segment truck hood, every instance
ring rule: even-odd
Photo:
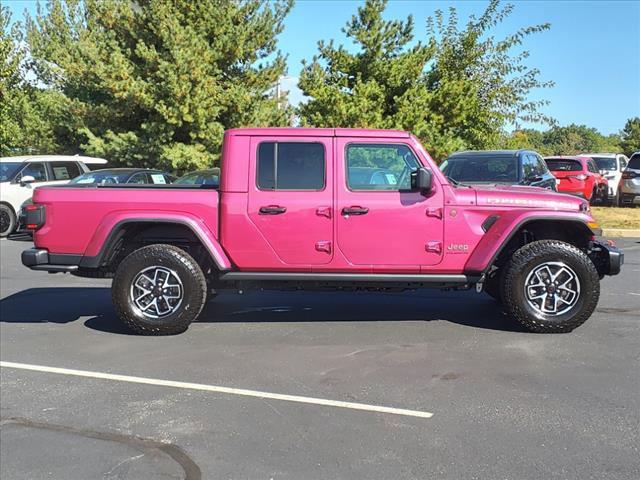
[[[543,188],[527,186],[485,186],[475,185],[473,187],[476,192],[477,198],[477,205],[522,207],[529,208],[537,208],[549,210],[561,211],[584,212],[588,210],[588,204],[585,200],[569,195],[554,192]]]

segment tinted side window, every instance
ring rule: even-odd
[[[145,184],[149,183],[146,173],[138,173],[134,175],[126,182],[129,184]]]
[[[411,186],[411,173],[419,167],[419,162],[409,147],[405,145],[383,144],[352,144],[347,146],[346,153],[347,185],[352,190],[385,190],[392,191],[409,190]]]
[[[75,162],[51,162],[51,170],[53,173],[53,180],[59,181],[72,179],[80,175],[80,170],[78,166]]]
[[[325,186],[325,156],[324,145],[317,143],[277,142],[263,142],[258,147],[257,170],[257,187],[263,190],[322,190]]]
[[[47,177],[45,165],[42,163],[29,163],[22,171],[18,178],[21,178],[27,176],[32,176],[35,180],[35,182],[42,182],[47,180]]]
[[[538,170],[542,176],[543,175],[549,172],[548,168],[542,157],[536,154],[536,158],[538,163]]]
[[[523,173],[524,179],[529,179],[539,175],[543,172],[540,172],[537,157],[533,155],[529,154],[524,154],[523,159]]]
[[[593,173],[599,173],[599,171],[592,160],[587,160],[587,166],[589,171]]]

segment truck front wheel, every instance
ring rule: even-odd
[[[564,242],[553,240],[542,240],[527,244],[516,251],[507,266],[502,284],[502,297],[508,313],[518,322],[531,331],[541,333],[560,333],[569,332],[581,325],[591,316],[598,302],[600,290],[598,272],[588,256],[577,248]]]
[[[134,332],[144,335],[169,335],[184,332],[200,313],[205,303],[207,294],[207,285],[205,277],[198,263],[183,250],[172,245],[156,244],[143,247],[129,254],[120,264],[116,270],[112,286],[112,298],[115,310],[122,321]]]

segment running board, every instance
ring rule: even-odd
[[[480,281],[481,276],[445,274],[379,274],[357,273],[294,273],[260,272],[230,272],[219,275],[219,280],[226,281],[243,281],[314,282],[346,282],[369,283],[420,283],[443,284],[472,284]]]

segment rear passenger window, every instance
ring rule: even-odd
[[[54,180],[59,181],[72,179],[80,175],[80,170],[78,166],[75,162],[52,162],[51,164]]]
[[[325,186],[325,156],[324,145],[316,143],[269,142],[264,142],[259,145],[257,164],[257,186],[262,190],[322,190]]]

